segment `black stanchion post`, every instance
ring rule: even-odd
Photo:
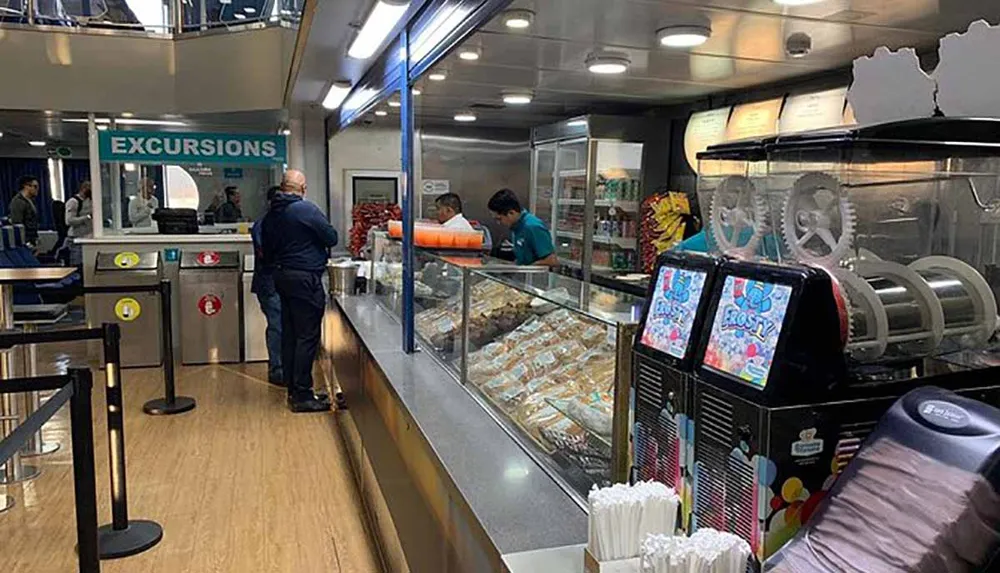
[[[109,452],[111,487],[112,524],[100,527],[98,532],[100,556],[103,560],[131,556],[153,547],[162,539],[163,529],[158,523],[147,520],[129,520],[128,516],[122,388],[121,380],[120,339],[120,325],[105,323],[103,327],[104,335],[103,339],[106,381],[107,420],[109,437]]]
[[[164,373],[165,395],[164,399],[155,399],[144,404],[143,409],[145,413],[152,415],[170,415],[189,411],[195,408],[196,402],[193,398],[184,396],[176,397],[174,370],[174,360],[172,334],[171,282],[165,279],[160,281],[160,300],[162,349]]]
[[[71,369],[69,373],[73,384],[73,392],[70,402],[72,451],[79,568],[79,573],[100,573],[100,566],[98,544],[98,523],[93,432],[92,401],[93,378],[90,369]]]

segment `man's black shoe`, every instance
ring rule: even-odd
[[[314,393],[312,398],[307,397],[303,400],[310,400],[310,399],[325,403],[330,404],[330,398],[328,394],[320,392],[321,393]],[[289,406],[294,402],[292,397],[289,395],[287,399]],[[302,399],[297,401],[303,401]]]
[[[274,386],[279,387],[285,388],[286,386],[284,380],[280,377],[269,377],[268,383]]]
[[[304,399],[306,400],[290,402],[289,405],[290,410],[295,413],[302,413],[323,412],[331,410],[331,404],[327,401],[323,401],[316,399]]]

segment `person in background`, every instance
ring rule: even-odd
[[[8,214],[11,223],[25,226],[25,239],[28,244],[33,246],[37,243],[39,226],[37,209],[35,203],[35,199],[38,195],[40,186],[39,179],[33,176],[27,175],[20,177],[17,184],[19,191],[12,199],[9,205]]]
[[[281,300],[276,290],[273,275],[274,269],[265,262],[261,241],[262,228],[266,214],[253,225],[251,232],[254,249],[254,268],[251,286],[251,292],[256,295],[260,307],[266,318],[266,343],[268,355],[268,381],[272,384],[279,386],[285,386],[282,362],[282,315]],[[267,190],[267,203],[271,202],[280,190],[280,186],[274,186]]]
[[[76,266],[82,265],[82,246],[75,243],[75,239],[89,237],[92,233],[92,193],[90,181],[83,181],[80,186],[78,192],[66,202],[65,211],[65,223],[67,227],[67,245],[69,249],[69,263]]]
[[[307,188],[305,175],[296,169],[285,172],[281,185],[281,191],[274,196],[267,215],[261,223],[261,245],[265,264],[273,268],[275,287],[281,301],[282,329],[282,363],[285,383],[288,389],[288,404],[293,412],[317,412],[330,410],[329,396],[317,396],[313,389],[312,370],[321,335],[321,325],[325,310],[326,300],[322,279],[328,258],[328,250],[339,242],[337,233],[317,206],[304,200]]]
[[[445,228],[460,231],[474,231],[473,227],[463,215],[463,211],[461,198],[456,193],[446,193],[436,198],[435,203],[437,210],[437,220]]]
[[[128,217],[133,227],[152,227],[152,215],[159,208],[158,201],[154,194],[155,186],[153,182],[148,178],[142,178],[139,182],[139,193],[130,199],[128,207]]]
[[[509,229],[515,253],[515,260],[518,265],[529,265],[557,267],[559,263],[553,244],[550,231],[542,221],[522,207],[516,195],[510,189],[501,189],[492,196],[488,203],[488,207],[497,222]]]
[[[216,223],[235,223],[240,221],[244,218],[240,206],[241,200],[241,196],[237,186],[226,186],[225,191],[226,201],[218,207],[215,216]]]

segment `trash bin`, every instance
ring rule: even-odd
[[[266,329],[267,325],[266,318],[255,295],[251,291],[255,259],[253,255],[245,255],[244,260],[242,284],[243,300],[244,362],[256,362],[268,360],[266,341]]]
[[[102,323],[119,323],[121,332],[121,362],[124,367],[136,367],[157,366],[161,365],[161,341],[162,331],[159,293],[155,292],[125,292],[118,294],[97,294],[87,295],[87,309],[88,325],[99,328]],[[127,287],[145,285],[158,285],[163,275],[159,252],[138,253],[131,251],[98,252],[94,275],[94,286],[108,286]]]
[[[238,252],[205,251],[182,252],[180,268],[180,304],[181,356],[183,364],[198,364],[240,361],[240,305],[239,300],[240,278],[240,258]]]

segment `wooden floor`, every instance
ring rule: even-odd
[[[140,411],[144,401],[163,395],[160,370],[125,370],[124,378],[129,508],[131,518],[152,519],[162,524],[166,534],[158,547],[131,558],[102,562],[102,571],[141,573],[212,573],[283,572],[364,573],[380,571],[373,544],[368,536],[357,493],[334,414],[292,414],[286,409],[284,393],[262,381],[266,368],[262,365],[182,367],[177,374],[178,393],[197,398],[197,410],[173,417],[150,417]],[[46,428],[46,440],[58,440],[63,446],[57,453],[31,460],[42,467],[44,474],[34,481],[7,487],[7,493],[17,499],[17,507],[0,515],[0,573],[66,573],[76,570],[74,510],[67,408],[63,409]],[[101,524],[110,522],[106,429],[102,385],[94,391],[98,494]],[[62,347],[59,353],[40,352],[40,374],[55,372],[75,357],[84,357],[83,347]]]

